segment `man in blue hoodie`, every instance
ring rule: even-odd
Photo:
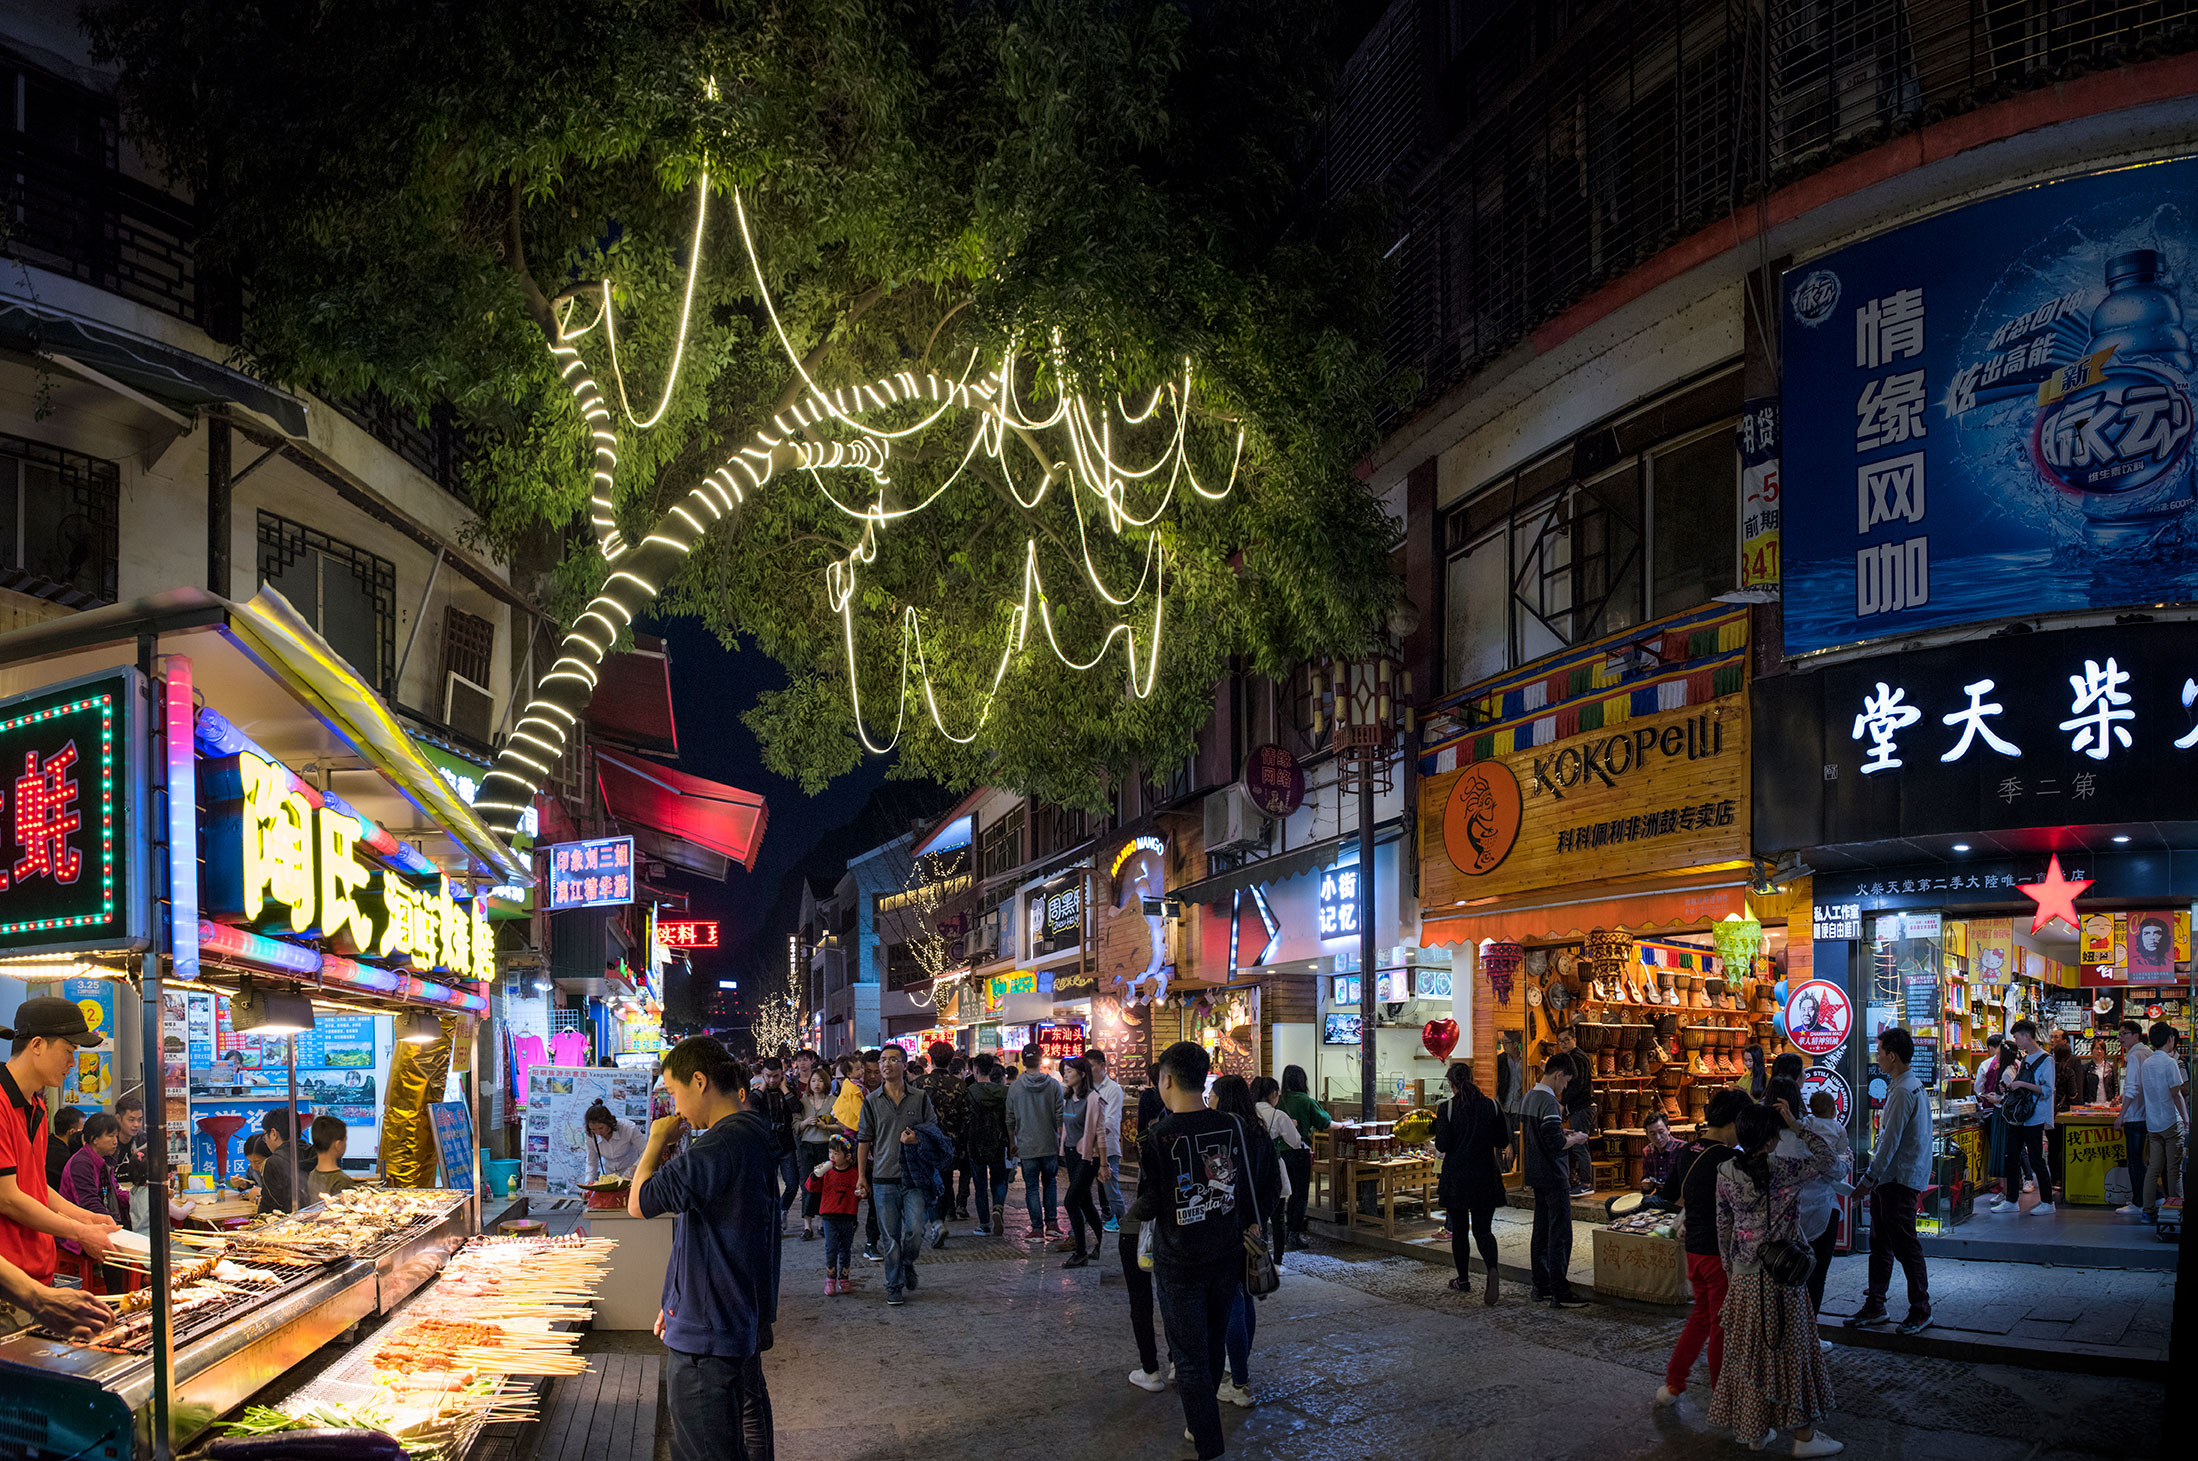
[[[664,1061],[664,1081],[674,1097],[676,1114],[656,1121],[636,1170],[627,1210],[637,1220],[675,1214],[676,1224],[656,1333],[667,1345],[666,1389],[672,1427],[671,1461],[706,1461],[737,1456],[752,1461],[773,1455],[772,1417],[759,1354],[772,1346],[780,1265],[778,1162],[770,1122],[749,1105],[749,1072],[712,1037],[694,1037],[675,1046]],[[666,1158],[681,1134],[700,1131],[684,1153]]]

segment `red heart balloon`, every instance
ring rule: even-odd
[[[1459,1027],[1455,1019],[1442,1018],[1428,1021],[1423,1027],[1422,1038],[1424,1047],[1438,1060],[1446,1060],[1457,1044],[1460,1037]]]

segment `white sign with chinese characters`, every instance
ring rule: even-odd
[[[1320,937],[1324,940],[1358,937],[1360,930],[1359,905],[1360,890],[1359,881],[1360,867],[1356,862],[1324,870],[1317,897],[1317,917]]]

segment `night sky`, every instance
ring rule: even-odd
[[[693,916],[721,919],[724,949],[695,956],[694,973],[703,994],[715,999],[719,978],[738,978],[744,997],[765,960],[781,961],[793,915],[786,915],[782,926],[766,927],[790,872],[825,834],[853,820],[883,780],[888,761],[874,756],[812,800],[794,783],[764,770],[759,742],[739,718],[761,694],[787,683],[782,668],[751,646],[729,653],[696,621],[676,619],[643,626],[666,639],[679,744],[678,766],[693,774],[765,796],[770,818],[753,873],[734,867],[723,884],[674,871],[669,881],[688,892]],[[746,1023],[747,1013],[719,1006],[707,1022]],[[678,991],[666,990],[676,1009]]]

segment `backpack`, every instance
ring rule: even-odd
[[[2018,1126],[2027,1125],[2035,1112],[2039,1098],[2039,1092],[2027,1089],[2014,1089],[2006,1092],[2001,1103],[2002,1117],[2011,1124]],[[2050,1062],[2050,1053],[2041,1050],[2020,1065],[2018,1079],[2035,1084],[2041,1084],[2038,1062]]]

